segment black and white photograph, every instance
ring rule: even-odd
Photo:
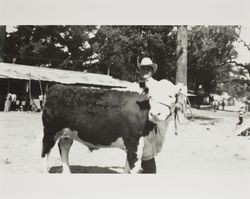
[[[202,25],[160,26],[146,25],[138,26],[110,26],[106,25],[96,26],[64,26],[18,25],[16,26],[1,26],[1,61],[0,66],[1,104],[1,172],[14,173],[38,173],[42,172],[59,173],[171,173],[177,172],[200,173],[218,172],[233,173],[250,172],[249,142],[250,138],[250,75],[250,26],[206,26]],[[41,144],[40,155],[37,151],[39,137]],[[46,160],[42,168],[40,158]],[[16,148],[10,147],[11,142]]]
[[[47,179],[60,177],[66,181],[74,176],[92,181],[92,177],[103,182],[106,176],[116,176],[116,183],[125,176],[132,176],[131,180],[140,178],[143,182],[156,177],[162,178],[159,182],[164,183],[165,176],[179,176],[174,184],[178,184],[182,176],[227,176],[235,176],[243,183],[236,187],[235,193],[242,194],[243,198],[250,195],[248,188],[250,169],[250,23],[229,23],[225,24],[211,23],[156,23],[132,23],[105,23],[99,23],[92,20],[88,23],[49,23],[23,23],[22,22],[0,23],[0,174],[11,181],[13,175],[36,176],[46,176]],[[225,198],[228,194],[222,193],[213,198]],[[2,183],[0,188],[6,194],[7,192]],[[180,183],[181,187],[175,187],[177,193],[184,183]],[[231,183],[228,188],[230,193],[233,186]],[[161,185],[159,189],[168,189]],[[152,185],[155,190],[157,185]],[[238,192],[242,187],[242,193]],[[113,14],[117,14],[117,9]]]

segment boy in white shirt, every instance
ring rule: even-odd
[[[246,111],[245,108],[244,104],[243,106],[241,106],[238,112],[239,112],[239,122],[236,124],[240,126],[243,122],[243,117]]]
[[[159,82],[152,77],[155,72],[156,72],[158,67],[157,64],[153,63],[151,59],[147,57],[146,57],[141,60],[141,63],[138,63],[138,67],[140,71],[140,74],[142,79],[141,86],[144,87],[145,90],[144,90],[147,94],[147,89],[150,90],[154,90],[154,86],[155,88],[157,84]]]
[[[157,64],[153,63],[151,59],[147,57],[146,57],[141,60],[141,63],[138,63],[138,69],[139,67],[141,77],[143,81],[141,83],[140,81],[140,86],[144,88],[144,92],[148,94],[149,96],[149,98],[151,94],[147,92],[155,89],[154,88],[157,84],[159,82],[152,77],[155,72],[156,72],[157,68]],[[143,170],[142,173],[156,173],[156,166],[155,159],[154,157],[146,160],[142,160],[141,166]]]

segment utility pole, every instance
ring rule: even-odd
[[[3,62],[4,54],[5,43],[6,35],[6,26],[0,26],[0,62]]]
[[[178,26],[177,29],[177,47],[176,52],[177,56],[176,65],[177,69],[176,70],[176,85],[181,83],[182,84],[180,93],[184,95],[178,95],[177,103],[176,105],[178,117],[182,122],[186,120],[188,118],[185,118],[185,114],[187,107],[187,98],[184,96],[187,96],[188,91],[187,86],[187,26]]]
[[[176,76],[176,84],[181,83],[185,86],[184,87],[182,93],[186,95],[187,93],[187,41],[187,26],[178,26],[177,31],[177,48],[176,52],[177,56],[177,60],[176,65],[177,65]]]

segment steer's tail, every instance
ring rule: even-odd
[[[44,135],[42,139],[42,148],[41,157],[44,158],[46,154],[48,154],[51,150],[55,144],[55,142],[54,138],[53,133],[49,134],[51,133],[46,129],[44,129]]]
[[[41,156],[44,157],[45,157],[46,154],[48,154],[55,144],[55,142],[54,137],[57,132],[56,128],[55,130],[55,125],[52,118],[53,118],[53,115],[51,111],[45,105],[42,116],[43,128],[42,148],[42,150]]]

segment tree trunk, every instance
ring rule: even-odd
[[[5,41],[6,37],[6,26],[0,26],[0,62],[3,62],[4,58]]]
[[[184,84],[182,85],[180,92],[185,95],[179,95],[177,100],[176,107],[176,113],[178,116],[179,120],[183,122],[186,121],[185,115],[187,106],[187,98],[184,96],[187,96],[187,27],[185,26],[179,26],[177,30],[177,47],[176,52],[177,56],[177,60],[176,65],[177,63],[176,75],[176,79],[175,83],[177,84],[179,83]]]
[[[185,26],[179,26],[177,30],[177,63],[176,78],[176,82],[174,83],[181,83],[184,85],[184,89],[185,89],[183,94],[187,94],[187,27]]]

